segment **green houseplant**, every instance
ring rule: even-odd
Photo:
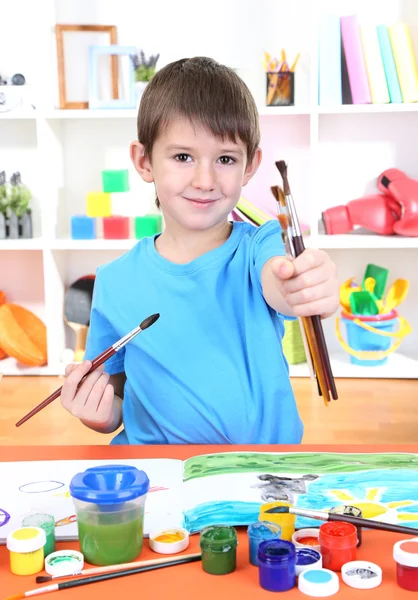
[[[7,236],[7,222],[8,202],[8,198],[6,180],[5,171],[0,172],[0,239],[5,239]]]
[[[145,88],[156,72],[156,65],[160,55],[158,54],[152,55],[147,59],[143,50],[142,50],[136,55],[131,55],[131,58],[134,70],[135,84],[137,99],[138,104]]]
[[[32,218],[30,206],[32,195],[27,186],[22,183],[20,172],[16,172],[11,176],[9,185],[7,187],[7,206],[6,211],[8,218],[8,237],[32,238]]]

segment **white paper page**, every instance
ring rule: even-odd
[[[44,512],[54,515],[56,522],[76,514],[74,505],[69,493],[69,484],[74,475],[91,467],[103,465],[121,464],[133,466],[146,473],[150,481],[150,487],[145,504],[144,535],[158,527],[181,526],[183,522],[181,500],[183,461],[171,459],[127,459],[105,460],[68,460],[23,462],[0,462],[0,543],[5,543],[8,533],[21,525],[23,518],[33,511]],[[73,522],[56,528],[56,540],[77,540],[77,523]]]

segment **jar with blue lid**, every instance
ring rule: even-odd
[[[296,583],[296,550],[294,544],[286,540],[278,539],[274,539],[261,542],[258,549],[259,577],[260,586],[267,591],[286,591],[292,589]]]
[[[249,555],[250,563],[255,566],[258,566],[258,550],[260,542],[272,539],[279,539],[281,536],[281,527],[276,523],[265,521],[259,521],[248,525],[247,532],[249,543]]]
[[[143,543],[143,525],[145,502],[149,487],[149,479],[145,472],[126,465],[106,465],[90,468],[72,478],[69,489],[76,511],[80,549],[88,563],[99,565],[118,564],[134,560],[140,555]]]

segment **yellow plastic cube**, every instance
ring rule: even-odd
[[[86,212],[87,216],[92,217],[107,217],[112,216],[111,194],[103,192],[88,192],[86,200]]]

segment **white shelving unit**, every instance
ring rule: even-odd
[[[31,0],[4,0],[2,7],[2,35],[0,39],[0,55],[7,57],[8,75],[21,71],[36,90],[36,109],[0,113],[0,168],[9,174],[18,169],[34,194],[34,239],[0,241],[0,289],[6,290],[9,300],[31,308],[47,324],[49,362],[45,368],[26,368],[10,358],[0,362],[0,371],[6,374],[61,374],[65,368],[60,359],[65,348],[73,345],[73,335],[63,322],[62,311],[65,289],[72,281],[129,250],[137,240],[108,240],[78,241],[69,238],[69,216],[84,212],[86,192],[101,189],[101,169],[129,168],[131,188],[138,198],[138,214],[155,212],[153,187],[142,183],[130,164],[128,146],[136,134],[136,110],[59,110],[54,25],[58,23],[116,24],[119,44],[135,45],[149,53],[161,52],[159,67],[184,56],[208,55],[236,69],[251,88],[259,108],[264,160],[255,178],[243,189],[243,195],[273,213],[275,209],[269,186],[281,182],[273,162],[284,157],[289,162],[289,178],[301,220],[309,225],[312,232],[305,245],[325,249],[337,264],[341,282],[351,276],[362,277],[366,264],[372,262],[390,268],[390,283],[399,276],[411,279],[410,295],[399,310],[411,323],[414,330],[384,367],[354,367],[334,336],[335,319],[325,320],[324,326],[335,377],[418,378],[418,269],[412,265],[418,260],[418,238],[361,234],[337,236],[319,235],[318,221],[324,209],[376,191],[375,180],[385,168],[396,167],[418,179],[415,133],[418,129],[418,104],[322,107],[317,105],[317,31],[321,13],[353,14],[376,23],[403,20],[409,23],[418,58],[418,3],[414,0],[292,0],[259,0],[255,10],[253,0],[212,0],[210,11],[189,0],[183,1],[181,20],[175,4],[156,0],[151,11],[157,16],[164,10],[165,19],[143,18],[144,6],[134,0],[89,0],[44,0],[42,15]],[[297,68],[295,106],[279,108],[264,107],[265,79],[261,64],[263,49],[277,56],[283,46],[291,59],[301,50],[301,58]],[[85,91],[83,61],[78,57],[79,72],[69,72],[69,90]],[[291,376],[308,376],[306,364],[291,366]]]

